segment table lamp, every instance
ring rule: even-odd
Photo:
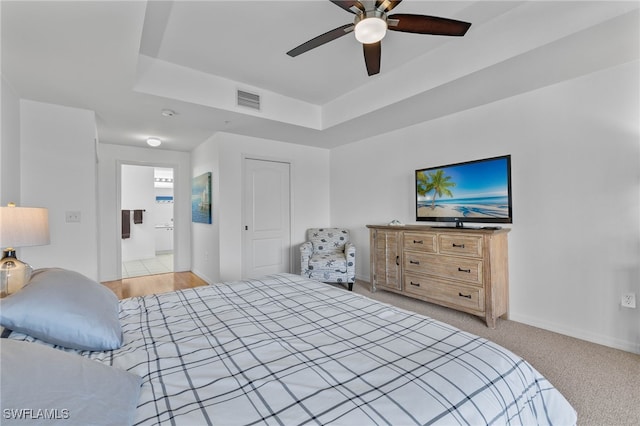
[[[12,202],[6,207],[0,207],[0,247],[5,247],[0,264],[0,297],[4,297],[17,291],[29,281],[32,269],[29,265],[17,259],[15,249],[17,247],[45,245],[50,243],[48,220],[48,210],[44,208],[17,207]]]

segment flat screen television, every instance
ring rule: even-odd
[[[441,222],[455,222],[457,227],[463,227],[464,222],[481,223],[512,223],[511,164],[511,159],[510,155],[509,155],[415,170],[416,216],[416,221]]]

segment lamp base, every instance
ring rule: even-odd
[[[5,297],[20,290],[29,281],[33,269],[27,264],[17,259],[14,248],[9,248],[4,250],[3,257],[0,261],[0,297]]]

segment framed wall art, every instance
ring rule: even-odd
[[[192,179],[192,192],[191,196],[192,212],[192,222],[211,224],[212,220],[211,186],[212,175],[211,172],[207,172]]]

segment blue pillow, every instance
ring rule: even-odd
[[[47,268],[34,271],[28,284],[20,291],[0,300],[0,325],[17,332],[23,333],[53,344],[75,349],[98,351],[117,349],[122,345],[122,331],[119,319],[119,302],[114,293],[104,286],[76,272],[58,268]]]
[[[2,379],[2,392],[0,396],[0,405],[2,409],[2,424],[46,424],[87,425],[94,424],[120,426],[133,424],[142,381],[141,377],[78,355],[47,347],[41,344],[7,339],[0,341],[0,372]]]

